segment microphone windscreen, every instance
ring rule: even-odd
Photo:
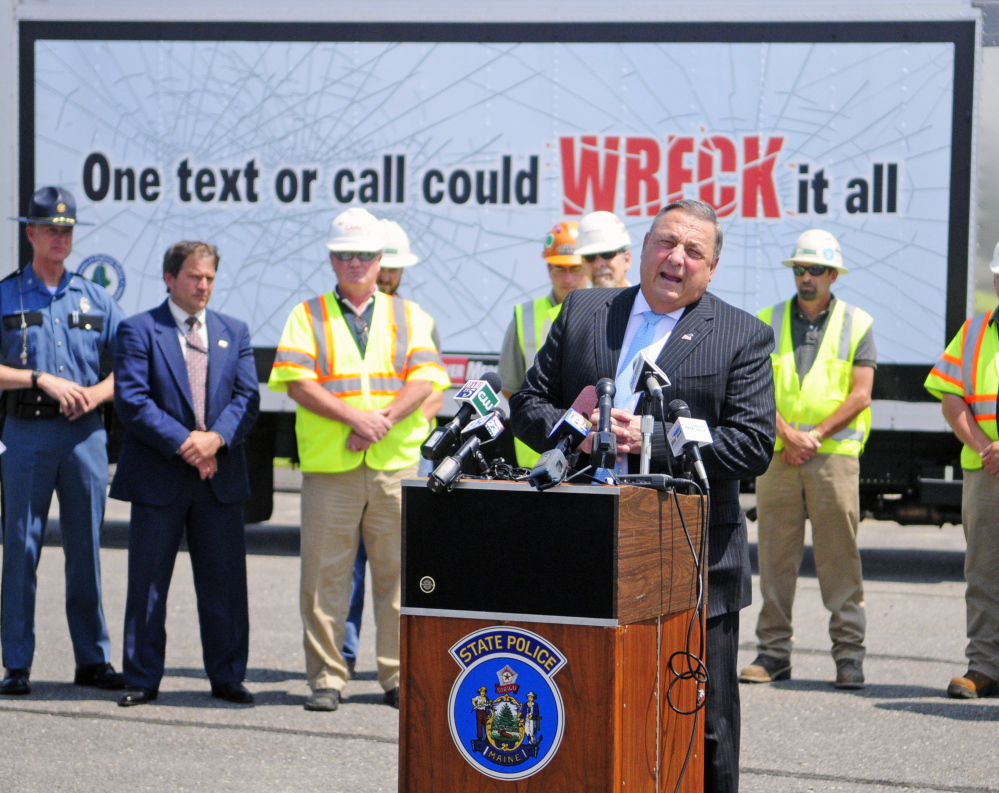
[[[497,395],[502,389],[502,380],[497,372],[489,371],[484,374],[480,379],[486,381]]]
[[[687,404],[683,400],[675,399],[670,402],[668,407],[671,418],[674,422],[676,418],[690,418],[691,416],[690,410]]]
[[[590,416],[597,404],[597,396],[595,387],[591,385],[587,385],[579,394],[571,407],[586,418]]]

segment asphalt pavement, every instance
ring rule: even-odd
[[[251,644],[247,684],[257,699],[251,708],[212,700],[202,665],[190,565],[185,553],[179,556],[169,601],[167,667],[158,702],[128,710],[116,707],[117,694],[73,686],[74,663],[64,614],[62,556],[58,546],[44,549],[39,570],[36,656],[29,698],[0,698],[0,791],[199,791],[364,793],[397,790],[398,712],[384,705],[376,678],[370,610],[365,613],[357,680],[348,684],[343,705],[333,714],[306,712],[301,629],[298,613],[297,493],[279,493],[271,522],[248,528]],[[796,639],[792,680],[772,685],[743,686],[742,791],[838,791],[872,793],[903,790],[999,793],[999,699],[965,703],[945,698],[946,682],[964,669],[963,539],[960,528],[902,527],[889,523],[865,522],[861,527],[868,613],[867,688],[857,692],[837,691],[829,684],[835,674],[817,582],[806,558],[795,610]],[[127,555],[123,549],[128,506],[110,501],[102,553],[104,598],[116,666],[120,667]],[[759,597],[742,614],[740,663],[749,663],[755,655],[753,632]]]

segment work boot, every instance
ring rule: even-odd
[[[739,678],[740,682],[749,683],[766,683],[791,679],[791,666],[790,661],[763,654],[759,654],[755,660],[741,671]]]
[[[862,667],[862,662],[853,659],[845,658],[836,660],[837,672],[834,687],[841,689],[862,689],[865,685],[865,679]]]

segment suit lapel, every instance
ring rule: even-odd
[[[637,286],[615,292],[598,310],[595,315],[594,349],[598,380],[605,377],[615,379],[617,366],[632,307],[639,288]]]
[[[206,314],[208,337],[208,373],[206,403],[206,425],[210,426],[210,420],[216,418],[213,408],[215,396],[222,378],[222,374],[228,365],[228,359],[233,353],[233,340],[221,318],[216,312],[209,310]]]
[[[179,341],[179,329],[165,300],[159,307],[153,310],[152,314],[156,322],[157,343],[164,358],[177,384],[178,389],[193,412],[193,401],[186,364]]]
[[[684,313],[674,328],[656,361],[657,365],[669,376],[690,353],[704,340],[713,329],[713,306],[710,295],[705,294]]]

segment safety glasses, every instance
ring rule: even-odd
[[[355,256],[360,262],[368,262],[374,259],[379,253],[366,251],[362,252],[348,251],[333,251],[332,254],[336,259],[342,262],[351,262]]]
[[[821,276],[833,268],[817,265],[806,266],[797,264],[792,267],[795,276],[803,276],[806,272],[815,277]]]
[[[613,259],[620,254],[624,252],[625,248],[613,251],[582,255],[584,261],[591,264],[596,261],[598,257],[608,261]]]

